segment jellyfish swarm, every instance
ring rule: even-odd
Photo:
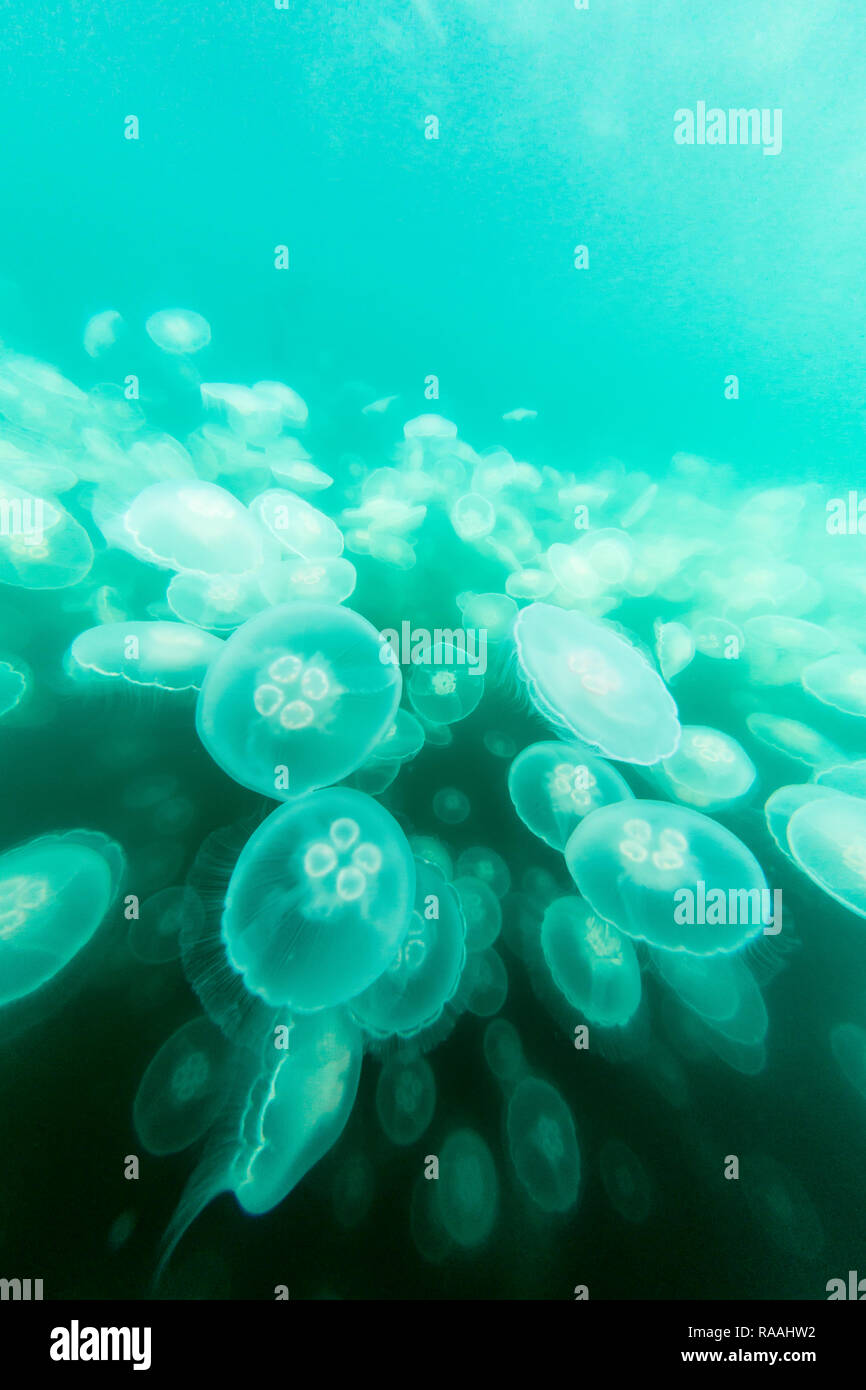
[[[576,1204],[580,1182],[581,1164],[574,1124],[571,1113],[558,1091],[551,1085],[535,1077],[527,1077],[518,1083],[509,1100],[506,1123],[510,1155],[518,1177],[534,1202],[546,1212],[565,1212]]]
[[[632,942],[609,923],[596,917],[585,902],[574,896],[557,898],[546,909],[542,925],[541,941],[544,958],[559,992],[591,1022],[603,1027],[623,1026],[633,1017],[640,1003],[642,991],[640,967]]]
[[[390,650],[372,625],[351,610],[335,606],[296,602],[259,614],[232,633],[208,670],[198,702],[196,720],[198,734],[211,756],[235,781],[265,795],[287,801],[344,778],[363,764],[395,719],[402,683],[399,667],[381,656]]]
[[[810,800],[792,813],[787,828],[787,840],[793,860],[817,886],[857,915],[866,918],[866,800],[838,792],[829,796]]]
[[[416,868],[407,840],[394,818],[368,795],[344,787],[316,792],[273,812],[250,838],[240,856],[229,883],[222,922],[222,934],[230,963],[243,975],[246,988],[270,1004],[307,1012],[339,1004],[361,993],[388,968],[405,942],[410,924],[416,884]]]
[[[518,671],[536,708],[558,731],[565,731],[583,740],[608,757],[639,764],[651,764],[675,752],[681,735],[676,706],[663,682],[640,652],[610,627],[572,610],[563,610],[545,603],[534,603],[521,610],[514,624]]]
[[[143,1077],[134,1101],[133,1114],[135,1129],[144,1147],[152,1154],[164,1155],[181,1151],[203,1135],[216,1118],[223,1103],[229,1047],[224,1037],[206,1018],[196,1018],[175,1031],[154,1056]]]
[[[402,1146],[414,1143],[426,1131],[433,1117],[436,1099],[435,1079],[431,1068],[422,1056],[405,1060],[397,1057],[388,1061],[382,1068],[376,1091],[376,1108],[383,1131],[395,1145]]]
[[[415,905],[405,937],[387,967],[371,985],[351,1001],[350,1013],[368,1034],[381,1038],[391,1036],[410,1037],[434,1023],[456,991],[465,962],[465,925],[459,897],[437,867],[427,861],[416,859]]]
[[[582,818],[590,812],[612,802],[631,799],[633,795],[623,778],[603,760],[581,748],[565,743],[550,741],[533,744],[521,751],[509,769],[508,790],[518,815],[530,831],[558,851],[562,851],[570,835]]]
[[[0,856],[0,1006],[30,994],[57,974],[92,938],[116,893],[124,862],[121,848],[101,834],[78,830],[39,837]]]
[[[703,955],[737,950],[766,926],[770,891],[757,860],[735,835],[699,812],[660,801],[615,804],[591,813],[574,831],[565,849],[566,864],[581,893],[599,915],[628,935],[660,947]]]

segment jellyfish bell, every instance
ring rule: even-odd
[[[221,575],[205,574],[193,571],[182,571],[173,575],[166,592],[166,602],[179,621],[219,633],[232,631],[267,606],[268,601],[258,581],[259,573],[244,575],[231,574]]]
[[[466,945],[468,952],[484,950],[491,946],[499,935],[502,924],[502,912],[498,898],[488,883],[472,874],[455,878],[453,886],[459,897],[466,926]]]
[[[508,790],[518,816],[533,833],[557,851],[563,850],[570,834],[583,818],[592,811],[612,802],[633,799],[633,793],[619,773],[603,760],[584,747],[557,741],[548,741],[529,745],[512,761],[508,777]]]
[[[750,734],[761,743],[775,752],[814,768],[821,768],[837,765],[843,758],[841,751],[832,741],[818,731],[801,721],[767,712],[761,711],[750,713],[745,720]]]
[[[632,942],[609,923],[598,918],[582,900],[573,895],[556,899],[546,907],[541,930],[542,953],[555,984],[562,995],[591,1022],[603,1027],[624,1026],[635,1014],[640,1004],[642,993],[640,966]]]
[[[87,531],[55,498],[38,496],[6,479],[0,478],[0,583],[23,589],[42,590],[64,589],[76,584],[86,577],[94,564],[94,549]]]
[[[151,315],[145,325],[148,336],[162,351],[175,355],[189,355],[199,351],[211,342],[211,327],[201,315],[193,311],[181,309],[165,309]]]
[[[432,1120],[436,1102],[436,1089],[433,1071],[424,1057],[401,1058],[397,1056],[386,1062],[381,1071],[376,1090],[376,1109],[383,1131],[391,1142],[401,1147],[415,1143],[427,1130]]]
[[[611,628],[574,610],[565,611],[544,603],[533,603],[520,611],[514,625],[519,673],[537,710],[559,730],[566,730],[610,758],[647,765],[673,753],[679,744],[680,728],[676,706],[666,687],[641,653]]]
[[[257,570],[272,553],[273,543],[257,520],[230,492],[214,483],[197,479],[170,479],[150,484],[137,494],[121,518],[116,537],[117,542],[148,563],[164,568],[210,574],[245,574]]]
[[[497,1014],[505,1004],[508,993],[508,974],[501,956],[493,947],[468,953],[455,1000],[456,1007],[482,1018],[489,1018]]]
[[[831,796],[811,798],[792,813],[787,826],[787,839],[791,856],[800,869],[823,891],[860,917],[866,917],[866,800],[835,791]]]
[[[201,688],[208,668],[224,646],[219,637],[181,622],[146,621],[109,623],[85,630],[75,638],[65,658],[65,668],[74,681],[98,684],[104,681],[122,681],[134,686],[151,686],[170,691],[182,691]]]
[[[831,796],[839,789],[816,783],[785,785],[772,793],[765,803],[764,812],[768,830],[774,841],[783,854],[790,858],[791,854],[787,836],[789,822],[795,811],[809,802]]]
[[[274,488],[259,494],[250,502],[250,512],[280,545],[293,556],[311,560],[320,560],[339,557],[343,552],[344,540],[340,529],[330,517],[290,490]]]
[[[678,621],[663,622],[659,619],[655,625],[656,654],[663,679],[668,682],[682,672],[693,660],[696,648],[693,635],[685,625]]]
[[[181,957],[181,937],[185,922],[187,931],[200,932],[204,908],[198,894],[190,886],[172,886],[158,891],[140,904],[138,917],[131,921],[128,936],[131,951],[139,959],[149,964],[159,964]]]
[[[478,659],[479,651],[475,651],[475,661],[470,661],[465,638],[462,646],[443,638],[435,640],[430,644],[429,653],[414,655],[407,685],[407,692],[415,713],[422,719],[431,723],[449,725],[466,718],[478,705],[484,692],[484,674]]]
[[[644,1165],[631,1148],[621,1141],[609,1138],[602,1147],[599,1158],[599,1165],[603,1186],[611,1204],[622,1218],[631,1223],[641,1223],[649,1216],[652,1204],[652,1187]]]
[[[215,1120],[223,1103],[229,1048],[225,1039],[209,1020],[199,1017],[183,1025],[160,1048],[144,1073],[135,1098],[133,1116],[136,1133],[147,1151],[157,1156],[181,1151],[199,1139]]]
[[[683,726],[680,744],[676,752],[648,770],[655,784],[677,801],[704,811],[715,811],[728,808],[744,799],[751,789],[758,773],[751,760],[736,740],[721,731],[703,726]]]
[[[353,611],[333,605],[300,602],[267,610],[242,625],[227,640],[203,682],[196,715],[198,735],[215,761],[237,782],[270,797],[289,800],[346,777],[365,762],[395,718],[403,684],[399,667],[382,656],[386,644],[373,626]]]
[[[847,714],[858,717],[866,717],[866,656],[859,652],[851,652],[826,657],[806,666],[802,671],[801,678],[804,689],[823,704]]]
[[[433,1186],[436,1213],[450,1238],[465,1251],[483,1246],[493,1230],[499,1210],[499,1183],[493,1159],[487,1144],[474,1130],[462,1129],[449,1134],[442,1146],[439,1155],[439,1179]]]

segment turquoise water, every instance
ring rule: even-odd
[[[0,254],[0,886],[0,1086],[9,1125],[0,1209],[0,1273],[44,1278],[47,1297],[348,1297],[663,1298],[817,1298],[859,1258],[866,1042],[863,599],[866,559],[858,512],[862,474],[864,164],[858,6],[845,1],[733,3],[711,14],[673,3],[457,0],[186,9],[151,1],[134,8],[4,6]],[[686,110],[725,139],[678,143]],[[756,110],[753,143],[733,141],[737,108]],[[175,1068],[148,1064],[189,1023]]]

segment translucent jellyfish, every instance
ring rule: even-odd
[[[836,1025],[831,1032],[830,1041],[833,1055],[844,1076],[866,1100],[866,1030],[855,1024],[848,1023]]]
[[[183,479],[153,483],[138,494],[122,518],[126,546],[141,559],[163,568],[194,571],[215,575],[248,573],[257,570],[268,553],[268,535],[246,508],[227,490],[209,482]]]
[[[252,389],[254,393],[277,409],[280,415],[282,425],[288,428],[302,428],[307,424],[309,411],[306,404],[297,392],[282,382],[264,380],[255,384]]]
[[[458,599],[464,625],[477,631],[485,633],[488,642],[497,642],[506,639],[510,634],[518,609],[514,599],[506,595],[497,593],[464,593]]]
[[[508,790],[518,815],[530,831],[558,851],[562,851],[571,833],[587,814],[607,804],[633,799],[633,793],[619,773],[600,758],[580,747],[554,741],[533,744],[524,749],[511,764],[508,777]]]
[[[519,670],[534,705],[557,729],[567,730],[608,756],[633,763],[650,764],[674,753],[679,741],[680,729],[675,702],[661,680],[640,652],[610,627],[572,610],[565,611],[543,603],[534,603],[520,611],[514,626]]]
[[[471,807],[468,797],[460,789],[453,787],[445,787],[439,789],[434,796],[432,805],[434,813],[439,820],[446,824],[452,825],[459,824],[466,820],[470,813]]]
[[[483,1048],[486,1063],[495,1077],[507,1088],[517,1083],[526,1070],[526,1065],[521,1040],[514,1026],[504,1018],[496,1018],[489,1023],[484,1031]]]
[[[286,489],[270,489],[254,498],[250,505],[250,512],[284,548],[294,556],[310,560],[322,560],[341,556],[343,549],[343,535],[334,521],[303,498]]]
[[[115,843],[97,832],[75,830],[60,834],[47,834],[0,855],[0,1006],[31,993],[55,976],[91,940],[114,898],[124,866],[123,853]]]
[[[475,846],[463,851],[457,860],[456,871],[459,876],[475,877],[487,884],[501,900],[511,887],[511,874],[505,861],[493,850],[480,846]]]
[[[225,1099],[225,1087],[230,1049],[222,1034],[206,1018],[196,1018],[175,1031],[155,1055],[144,1074],[135,1097],[133,1112],[134,1125],[140,1141],[151,1154],[164,1155],[181,1151],[201,1137],[215,1120]]]
[[[631,1223],[642,1223],[649,1215],[652,1203],[652,1187],[645,1169],[637,1155],[624,1142],[617,1140],[608,1140],[602,1147],[599,1157],[599,1165],[602,1181],[608,1200],[622,1218]]]
[[[866,760],[858,760],[818,771],[814,777],[814,785],[827,791],[832,790],[843,792],[852,796],[866,797]]]
[[[788,823],[787,838],[792,858],[808,877],[826,893],[858,915],[866,918],[866,801],[841,793],[810,800],[793,813]]]
[[[496,523],[496,514],[493,506],[487,497],[477,493],[467,493],[457,498],[451,508],[450,517],[453,528],[461,539],[470,542],[480,540],[490,535]]]
[[[130,948],[136,957],[145,962],[155,964],[177,959],[181,956],[180,934],[183,928],[194,931],[199,929],[204,917],[204,908],[201,899],[194,889],[186,886],[176,886],[161,890],[141,903],[138,918],[130,923],[128,937]]]
[[[662,977],[682,1001],[708,1025],[731,1040],[751,1046],[762,1042],[767,1032],[768,1018],[765,1004],[753,976],[740,958],[732,956],[697,957],[683,952],[661,951],[653,954]]]
[[[866,718],[866,656],[857,652],[829,656],[805,667],[802,672],[802,684],[807,691],[824,704],[848,714]]]
[[[744,798],[753,786],[757,775],[756,767],[737,741],[723,732],[703,726],[689,726],[683,725],[680,745],[676,752],[650,770],[655,783],[677,801],[704,811],[711,811],[729,807]]]
[[[765,746],[794,760],[816,768],[837,765],[843,756],[839,748],[818,731],[799,721],[770,713],[757,712],[748,715],[746,721],[750,733]]]
[[[381,658],[385,645],[377,630],[355,612],[336,606],[298,602],[269,610],[248,621],[228,638],[203,683],[197,710],[197,732],[211,756],[237,783],[285,801],[345,777],[364,763],[396,716],[402,682],[399,667]]]
[[[695,641],[693,635],[683,623],[677,621],[665,622],[658,620],[654,625],[656,654],[663,679],[668,683],[690,664],[695,654]]]
[[[334,603],[341,603],[355,591],[357,574],[354,564],[341,556],[309,559],[299,556],[289,556],[276,563],[266,563],[256,575],[261,590],[269,602],[276,605],[303,599]]]
[[[454,868],[453,858],[449,849],[441,840],[434,836],[419,835],[410,837],[410,845],[416,858],[425,860],[438,869],[442,876],[449,881],[453,878]]]
[[[366,1032],[380,1038],[392,1035],[410,1037],[434,1023],[457,990],[465,960],[465,925],[460,901],[456,892],[433,863],[419,858],[416,862],[415,905],[405,938],[387,967],[371,985],[351,1001],[350,1012]]]
[[[663,948],[705,955],[736,950],[769,924],[770,891],[757,860],[735,835],[701,813],[667,803],[643,800],[635,804],[621,803],[592,812],[574,831],[565,849],[566,864],[580,891],[596,913],[628,935]]]
[[[0,583],[24,589],[41,590],[63,589],[76,584],[89,573],[94,561],[93,547],[87,532],[56,499],[38,496],[4,479],[0,479]]]
[[[481,951],[492,945],[500,933],[502,922],[502,914],[499,899],[488,884],[475,876],[456,877],[453,885],[460,899],[466,924],[466,945],[468,951]]]
[[[435,1078],[431,1067],[422,1056],[406,1060],[396,1057],[383,1066],[376,1089],[376,1109],[384,1133],[396,1145],[405,1146],[413,1143],[423,1135],[432,1120],[436,1102]]]
[[[542,925],[541,942],[544,958],[559,992],[591,1022],[603,1027],[623,1026],[633,1017],[640,1003],[642,991],[640,967],[632,942],[609,923],[596,917],[584,902],[575,896],[556,898],[546,909]]]
[[[424,730],[418,720],[409,712],[404,709],[399,709],[391,726],[385,732],[371,754],[371,759],[393,761],[400,763],[413,759],[423,747],[425,739]]]
[[[412,705],[419,717],[434,724],[453,724],[467,717],[478,706],[484,691],[484,676],[478,663],[467,663],[467,650],[444,640],[432,642],[429,660],[413,662],[407,683],[407,690]]]
[[[457,426],[451,422],[436,414],[426,414],[412,419],[404,424],[404,436],[406,440],[417,439],[434,439],[445,440],[457,438]]]
[[[742,629],[735,623],[727,619],[710,615],[695,616],[691,626],[691,633],[696,651],[713,659],[731,659],[739,656],[745,645],[745,638]]]
[[[123,318],[116,310],[106,310],[91,317],[84,328],[83,345],[89,357],[96,358],[113,346],[124,326]]]
[[[508,975],[501,957],[495,949],[488,948],[471,952],[467,957],[457,994],[457,1001],[460,1007],[479,1017],[488,1018],[498,1013],[505,1003],[508,993]]]
[[[178,622],[151,621],[110,623],[85,630],[74,640],[66,657],[66,669],[75,680],[99,678],[122,680],[134,685],[153,686],[175,691],[201,688],[210,665],[223,650],[222,640],[203,630]]]
[[[227,892],[221,930],[230,962],[243,976],[247,989],[273,1006],[285,1005],[306,1012],[341,1003],[362,992],[387,969],[408,937],[416,885],[416,865],[403,832],[391,815],[368,795],[345,788],[315,792],[272,813],[250,838],[237,861]]]
[[[486,730],[482,739],[485,748],[495,757],[510,761],[515,757],[517,752],[517,744],[511,736],[499,730]]]
[[[577,1201],[581,1172],[581,1161],[572,1115],[560,1094],[553,1086],[535,1077],[527,1077],[517,1085],[509,1101],[506,1124],[510,1155],[518,1177],[533,1201],[545,1212],[564,1212],[571,1209]]]
[[[796,1177],[767,1154],[743,1155],[740,1170],[739,1188],[744,1195],[752,1217],[776,1246],[786,1254],[802,1260],[815,1260],[820,1258],[824,1245],[824,1235],[818,1215],[805,1189]]]
[[[180,620],[211,631],[222,632],[232,631],[267,606],[267,600],[255,576],[238,574],[221,575],[184,571],[173,576],[168,586],[166,596],[168,605]]]
[[[535,568],[521,568],[508,575],[505,585],[506,593],[516,599],[522,598],[532,600],[542,599],[548,596],[555,587],[555,578],[549,571]]]
[[[799,681],[805,667],[830,653],[837,645],[836,639],[823,627],[797,618],[774,614],[750,618],[744,623],[745,653],[751,679],[757,683],[775,686]]]
[[[27,689],[27,679],[24,673],[8,661],[0,660],[0,718],[18,706],[24,697]]]
[[[368,1214],[373,1200],[375,1184],[375,1171],[371,1162],[363,1153],[356,1153],[342,1161],[335,1175],[332,1191],[332,1201],[334,1217],[338,1225],[346,1230],[354,1229],[362,1223]]]
[[[475,1131],[463,1129],[451,1133],[442,1146],[439,1156],[439,1177],[435,1185],[434,1199],[439,1216],[450,1238],[464,1249],[477,1248],[485,1242],[494,1227],[499,1207],[499,1184],[493,1159],[487,1144]]]
[[[767,799],[764,809],[767,826],[773,839],[778,847],[786,856],[790,857],[790,850],[787,837],[788,824],[795,811],[809,802],[833,796],[834,788],[812,783],[785,786],[778,789]]]
[[[166,309],[153,314],[147,321],[145,327],[149,337],[161,350],[174,355],[189,355],[199,351],[211,342],[211,327],[201,315],[193,311],[181,309]]]

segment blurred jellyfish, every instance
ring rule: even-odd
[[[453,885],[460,899],[466,924],[466,944],[468,952],[484,950],[493,944],[500,932],[502,923],[502,913],[498,898],[486,882],[474,876],[456,877]]]
[[[200,688],[210,665],[223,648],[221,639],[203,630],[178,622],[149,621],[103,624],[80,633],[73,642],[66,657],[66,668],[74,680],[119,679],[138,686],[155,686],[165,690],[179,691]]]
[[[457,861],[456,872],[459,877],[476,877],[489,886],[498,898],[502,899],[511,888],[511,876],[507,865],[500,855],[493,850],[478,845],[462,851]]]
[[[830,1041],[833,1055],[844,1076],[866,1100],[866,1030],[855,1024],[837,1024],[831,1032]]]
[[[335,522],[300,496],[285,489],[271,489],[254,498],[250,505],[250,511],[284,548],[296,557],[312,560],[332,559],[341,556],[343,548],[343,536]]]
[[[866,917],[866,801],[838,792],[829,796],[809,800],[791,815],[787,828],[787,840],[793,860],[819,888],[859,916]]]
[[[617,1140],[608,1140],[602,1147],[599,1157],[599,1165],[602,1181],[608,1200],[622,1218],[630,1223],[640,1223],[646,1220],[650,1213],[652,1202],[652,1187],[645,1169],[637,1155],[624,1142]]]
[[[350,1012],[367,1033],[380,1038],[395,1035],[409,1038],[434,1023],[457,989],[465,961],[465,927],[461,905],[457,894],[433,863],[420,859],[416,863],[415,905],[405,938],[388,966],[368,988],[351,1000]]]
[[[509,1089],[517,1083],[526,1071],[526,1064],[520,1037],[512,1024],[503,1018],[495,1018],[486,1027],[483,1040],[483,1049],[486,1062],[491,1071],[504,1088]]]
[[[400,1146],[412,1144],[424,1134],[432,1120],[436,1102],[436,1090],[434,1074],[428,1062],[421,1056],[406,1060],[396,1057],[383,1066],[376,1089],[376,1109],[383,1131],[391,1142]]]
[[[695,643],[693,635],[683,623],[675,621],[665,622],[658,620],[655,625],[655,638],[656,654],[663,679],[668,683],[691,663],[695,654]]]
[[[510,634],[518,609],[513,598],[499,593],[466,593],[458,600],[465,625],[485,634],[487,642],[499,642],[507,638]]]
[[[508,787],[511,799],[520,818],[532,832],[556,850],[562,851],[570,835],[584,816],[604,805],[633,798],[633,794],[620,774],[601,759],[585,750],[566,743],[552,741],[533,744],[522,750],[509,768]]]
[[[649,770],[654,782],[676,800],[700,810],[711,811],[727,808],[746,797],[758,775],[754,764],[739,744],[727,734],[704,726],[683,726],[680,745],[676,752]]]
[[[23,699],[27,689],[27,679],[24,673],[8,661],[0,660],[0,718],[17,707]]]
[[[339,606],[298,603],[268,610],[247,622],[228,638],[203,683],[196,716],[198,734],[211,756],[234,780],[265,795],[286,800],[345,777],[363,764],[395,717],[401,693],[400,667],[380,657],[387,649],[377,631],[363,617]]]
[[[858,760],[853,762],[821,770],[815,774],[813,785],[826,791],[834,790],[855,796],[866,797],[866,761]]]
[[[764,712],[748,714],[746,721],[750,733],[760,742],[774,751],[807,765],[818,768],[838,764],[843,758],[838,747],[816,730],[797,720]]]
[[[555,983],[561,994],[591,1022],[604,1027],[623,1026],[633,1017],[640,1003],[642,991],[640,967],[632,942],[609,923],[597,918],[578,897],[561,897],[550,903],[544,914],[541,937],[543,955]]]
[[[425,737],[423,728],[418,720],[408,711],[402,708],[397,710],[394,721],[373,749],[370,757],[376,761],[393,761],[400,763],[409,761],[417,755],[424,745]]]
[[[516,599],[538,600],[547,597],[555,587],[555,577],[545,570],[529,568],[514,570],[506,579],[505,588],[507,594]]]
[[[0,583],[24,589],[41,590],[63,589],[76,584],[88,574],[94,562],[94,549],[87,532],[56,499],[37,496],[4,479],[0,479]]]
[[[517,745],[511,736],[498,730],[487,730],[484,734],[482,740],[485,747],[493,756],[507,760],[513,759],[517,752]]]
[[[475,1131],[463,1129],[451,1133],[443,1144],[439,1157],[439,1175],[434,1196],[437,1212],[449,1236],[463,1249],[473,1249],[483,1244],[491,1233],[498,1213],[499,1199],[499,1185],[494,1162],[487,1144]]]
[[[416,858],[428,861],[432,865],[437,868],[445,879],[449,880],[453,878],[454,868],[452,856],[446,845],[440,840],[433,836],[411,836],[410,845]]]
[[[158,1051],[145,1072],[135,1097],[133,1116],[136,1131],[144,1147],[153,1154],[162,1155],[179,1152],[200,1138],[215,1120],[225,1097],[224,1090],[228,1067],[229,1047],[223,1036],[207,1019],[197,1018],[179,1028]]]
[[[489,1018],[498,1013],[505,1003],[508,992],[508,975],[501,957],[493,948],[481,949],[468,954],[457,994],[457,1002],[459,1006],[478,1017]]]
[[[56,975],[93,937],[116,893],[125,862],[121,848],[100,833],[76,830],[42,836],[0,855],[0,1006],[32,993]]]
[[[806,667],[824,657],[836,647],[836,639],[824,628],[801,619],[777,614],[750,617],[744,624],[745,654],[751,679],[754,683],[777,686],[799,681]]]
[[[429,659],[413,661],[407,684],[408,695],[415,711],[421,718],[435,724],[452,724],[466,718],[476,708],[484,693],[484,677],[478,664],[467,664],[467,652],[465,646],[456,646],[445,639],[432,642]]]
[[[489,499],[478,493],[467,493],[457,498],[451,507],[450,518],[453,527],[460,539],[470,542],[483,539],[493,531],[496,521],[496,513]]]
[[[795,811],[809,802],[833,796],[834,788],[814,783],[779,787],[766,801],[764,810],[767,826],[773,839],[780,850],[790,858],[791,854],[787,837],[788,824]]]
[[[130,948],[138,959],[151,964],[162,963],[179,958],[181,954],[180,936],[185,924],[188,931],[200,932],[204,914],[203,902],[193,888],[185,886],[176,886],[161,890],[141,903],[138,920],[131,921],[128,937]]]
[[[803,687],[822,703],[845,713],[860,717],[866,717],[866,657],[861,652],[829,656],[805,667],[801,676]]]
[[[514,625],[519,671],[536,709],[558,729],[566,729],[610,757],[641,764],[656,762],[674,752],[681,736],[675,703],[661,680],[639,651],[611,628],[572,610],[567,612],[544,603],[534,603],[520,611]]]
[[[273,812],[250,838],[237,861],[227,892],[221,929],[231,965],[243,975],[247,989],[272,1005],[287,1005],[304,1013],[341,1003],[364,990],[386,970],[405,941],[410,924],[416,884],[415,863],[404,835],[391,815],[368,796],[344,787],[313,793]]]
[[[83,337],[83,346],[89,357],[96,358],[113,346],[124,326],[123,318],[116,310],[106,310],[91,317],[85,327]]]
[[[181,309],[166,309],[158,312],[149,317],[145,325],[148,336],[161,350],[174,355],[186,355],[196,353],[211,342],[211,327],[201,315],[193,311]]]
[[[770,891],[757,860],[735,835],[699,812],[662,802],[644,801],[607,806],[589,815],[572,834],[565,849],[566,864],[579,889],[596,913],[629,935],[660,947],[703,955],[736,950],[770,924],[775,914],[775,898],[771,916]]]
[[[257,570],[269,554],[267,534],[247,509],[226,489],[206,481],[181,479],[153,483],[141,491],[125,512],[118,541],[140,558],[159,567],[214,575],[245,574]]]
[[[788,1255],[806,1261],[820,1259],[824,1245],[824,1235],[818,1215],[806,1191],[800,1181],[767,1154],[743,1155],[741,1163],[739,1186],[746,1198],[752,1217],[778,1248]]]
[[[433,811],[437,818],[444,823],[450,825],[459,824],[466,820],[470,813],[471,808],[469,800],[465,794],[460,789],[452,787],[445,787],[439,789],[433,797]]]
[[[696,617],[691,626],[691,634],[696,652],[714,659],[736,659],[745,647],[745,639],[742,629],[728,619],[706,615],[700,617]]]
[[[364,1221],[371,1207],[374,1193],[375,1175],[371,1161],[364,1155],[359,1153],[350,1156],[341,1163],[336,1173],[332,1191],[333,1212],[338,1225],[347,1230],[356,1228]]]
[[[507,1114],[507,1131],[510,1155],[519,1179],[536,1205],[546,1212],[565,1212],[576,1204],[580,1184],[581,1162],[572,1114],[554,1086],[534,1077],[527,1077],[519,1082],[510,1098]]]
[[[404,424],[404,439],[447,440],[456,439],[458,433],[456,425],[440,416],[435,414],[427,414],[413,418]]]

